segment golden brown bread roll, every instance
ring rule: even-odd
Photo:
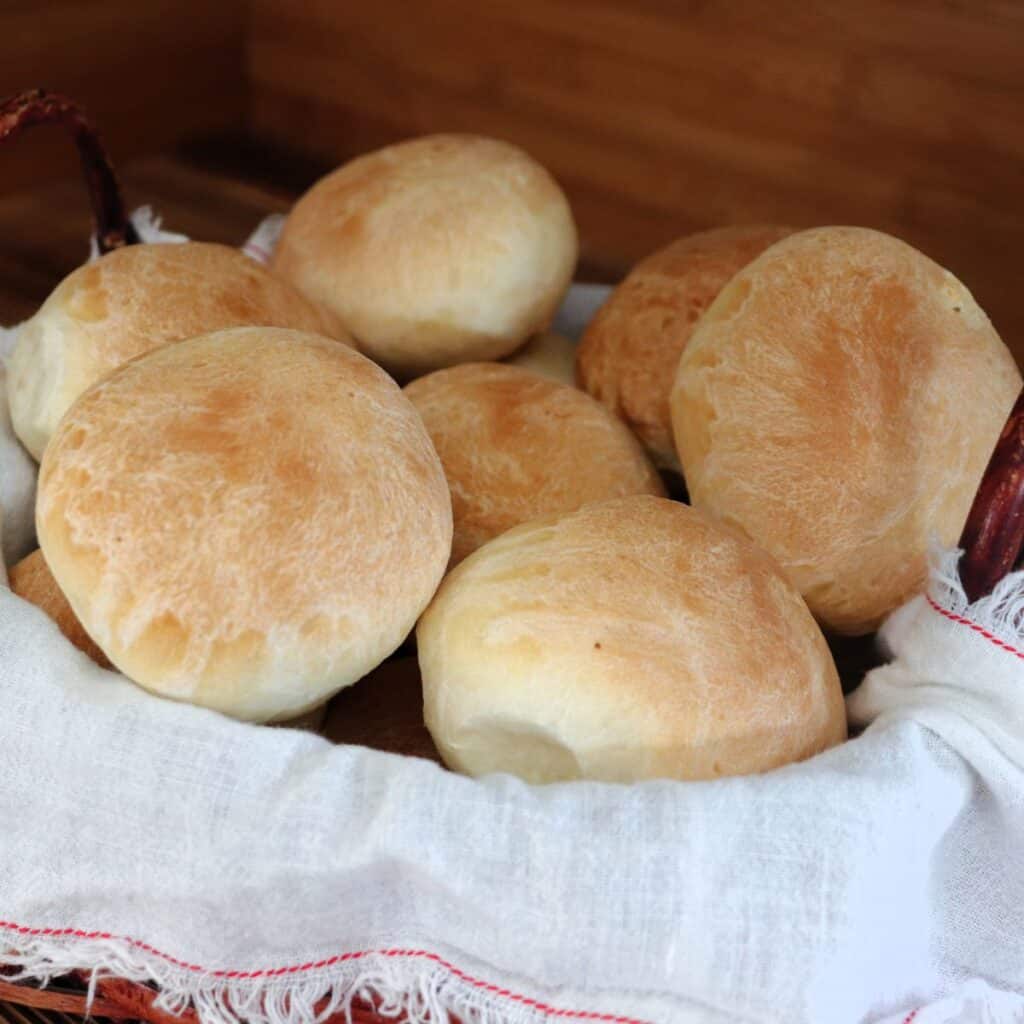
[[[638,435],[659,468],[680,469],[672,433],[669,399],[680,357],[699,318],[733,275],[769,246],[792,233],[793,229],[779,226],[751,225],[722,228],[698,233],[680,239],[640,261],[607,300],[588,325],[578,349],[576,365],[580,386],[618,414]]]
[[[504,361],[509,364],[529,370],[549,379],[572,387],[576,386],[575,373],[576,343],[553,330],[545,330],[535,336],[522,348]]]
[[[587,503],[630,494],[664,494],[660,478],[627,428],[605,408],[579,390],[550,381],[527,370],[499,363],[476,363],[435,372],[406,386],[405,392],[421,416],[442,461],[452,496],[454,529],[451,565],[456,564],[491,538],[516,525],[544,515],[571,511]]]
[[[356,351],[321,336],[270,328],[237,328],[166,346],[123,366],[81,396],[61,422],[43,458],[36,521],[45,558],[79,619],[114,664],[130,678],[153,692],[254,721],[281,720],[301,714],[364,675],[404,641],[443,575],[451,545],[451,507],[442,467],[416,412],[386,373]]]
[[[478,550],[447,577],[416,629],[427,725],[448,766],[475,776],[503,770],[535,783],[584,778],[618,782],[654,778],[702,779],[762,771],[809,756],[845,739],[845,709],[839,681],[826,642],[801,598],[772,560],[738,533],[677,502],[642,496],[592,504],[572,514],[544,518],[510,531]]]
[[[459,362],[500,358],[515,350],[532,334],[547,326],[570,282],[578,253],[576,231],[566,197],[547,171],[519,148],[496,140],[469,135],[433,135],[393,145],[355,159],[316,183],[296,204],[287,219],[273,258],[273,267],[309,297],[333,310],[357,339],[362,351],[403,380]]]
[[[254,325],[285,327],[325,334],[350,344],[351,340],[330,312],[316,307],[287,283],[238,250],[223,245],[189,242],[178,244],[141,244],[121,248],[75,270],[58,285],[35,315],[21,327],[10,361],[7,384],[13,428],[27,449],[38,461],[58,421],[79,394],[119,365],[161,345],[228,327]]]
[[[103,668],[110,668],[110,662],[84,629],[55,580],[46,563],[41,550],[37,549],[14,566],[10,572],[10,585],[13,593],[38,607],[51,618],[69,641]]]
[[[13,567],[10,574],[11,589],[16,595],[37,606],[52,619],[66,638],[102,668],[112,668],[111,663],[85,631],[50,572],[39,548]],[[326,721],[328,707],[324,704],[293,719],[280,722],[279,726],[319,732]]]
[[[925,584],[927,549],[932,538],[947,546],[956,542],[988,459],[1022,383],[1012,357],[967,289],[951,274],[907,244],[879,232],[848,226],[804,231],[774,245],[731,280],[701,320],[682,357],[671,402],[675,436],[693,504],[741,528],[776,558],[827,627],[847,635],[867,632]]]

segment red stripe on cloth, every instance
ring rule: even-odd
[[[976,623],[952,612],[938,604],[935,600],[927,596],[928,603],[938,613],[951,621],[967,627],[991,642],[996,646],[1024,661],[1024,652],[1002,640]]]
[[[917,1016],[919,1012],[919,1009],[915,1009],[908,1014],[903,1020],[902,1024],[911,1024]]]
[[[316,961],[280,967],[247,971],[212,969],[180,960],[161,951],[142,941],[101,931],[87,931],[71,928],[34,928],[0,920],[0,928],[23,936],[53,938],[69,938],[89,940],[119,941],[158,957],[175,966],[193,972],[226,979],[241,980],[285,976],[323,968],[376,955],[395,958],[412,958],[425,959],[437,964],[464,982],[489,993],[538,1011],[550,1017],[599,1022],[606,1024],[651,1024],[639,1019],[589,1011],[579,1011],[554,1007],[469,975],[435,953],[417,949],[384,949],[347,952]]]

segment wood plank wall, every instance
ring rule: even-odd
[[[185,136],[241,127],[245,111],[244,49],[247,8],[245,0],[144,0],[37,0],[29,3],[0,0],[0,97],[38,85],[69,94],[84,105],[103,136],[117,165],[136,155],[166,149]],[[50,179],[77,174],[77,153],[58,129],[36,128],[0,151],[0,195]]]
[[[684,232],[731,222],[851,223],[875,226],[907,238],[960,275],[987,309],[1011,347],[1024,355],[1024,304],[1019,301],[1024,232],[1024,5],[1014,0],[849,0],[795,4],[750,0],[382,0],[369,4],[310,0],[255,0],[247,45],[251,128],[257,135],[333,161],[410,134],[442,130],[476,131],[505,137],[526,147],[550,167],[571,193],[589,267],[616,276],[638,257]]]

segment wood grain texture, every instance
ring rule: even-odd
[[[239,137],[226,137],[187,146],[163,156],[146,157],[124,163],[120,170],[128,210],[149,203],[163,219],[164,227],[196,239],[240,246],[266,214],[286,212],[303,188],[329,169],[330,163],[305,160],[291,153]],[[78,177],[0,195],[0,325],[11,325],[32,315],[61,279],[87,259],[91,220],[84,186]],[[615,281],[602,267],[584,262],[580,272],[586,280]]]
[[[684,233],[722,224],[756,221],[813,225],[844,222],[876,227],[904,237],[958,274],[982,303],[1018,357],[1024,355],[1024,307],[1017,300],[1017,254],[1024,243],[1024,203],[1018,198],[1024,170],[1024,5],[1002,0],[873,0],[781,7],[766,0],[631,0],[630,4],[595,0],[434,0],[426,5],[384,0],[372,5],[337,4],[327,0],[255,0],[247,47],[251,125],[257,134],[337,162],[368,148],[416,133],[457,129],[498,135],[519,143],[548,165],[568,190],[581,228],[583,252],[589,263],[616,275],[654,248]]]
[[[31,316],[60,280],[87,259],[91,220],[82,182],[74,178],[0,196],[0,324],[13,324]],[[265,214],[286,211],[291,201],[291,194],[221,173],[200,168],[175,156],[145,158],[124,164],[121,173],[128,210],[149,203],[162,216],[165,227],[198,240],[240,245]]]
[[[86,107],[117,163],[138,154],[158,151],[189,135],[239,125],[244,115],[243,51],[247,9],[246,0],[220,0],[212,5],[196,0],[46,0],[32,4],[0,0],[3,57],[0,61],[0,97],[35,86],[65,93]],[[58,128],[39,129],[0,151],[0,196],[18,187],[69,176],[77,171],[77,154]]]

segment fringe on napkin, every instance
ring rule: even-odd
[[[77,970],[90,974],[89,1004],[96,995],[97,980],[109,977],[159,986],[153,1007],[178,1016],[192,1007],[203,1024],[315,1024],[339,1013],[352,1022],[354,1002],[372,1005],[380,1016],[401,1018],[404,1024],[436,1024],[453,1016],[465,1024],[534,1024],[554,1018],[610,1024],[649,1024],[629,1017],[556,1008],[471,977],[436,954],[413,949],[384,949],[339,955],[331,961],[244,972],[213,971],[171,960],[150,947],[118,937],[95,933],[84,935],[46,929],[46,933],[17,936],[13,948],[6,938],[0,948],[0,964],[16,969],[10,980],[35,980],[43,985]]]
[[[137,233],[140,241],[144,243],[181,243],[189,241],[188,236],[163,230],[161,217],[155,213],[150,205],[145,205],[136,209],[129,218]],[[90,249],[89,262],[99,259],[99,252],[96,239],[93,235],[90,240]]]
[[[991,594],[972,603],[968,599],[959,577],[958,566],[962,551],[933,548],[931,559],[931,584],[929,590],[929,598],[953,616],[968,619],[975,627],[1016,648],[1024,647],[1024,571],[1011,572],[999,582]]]

